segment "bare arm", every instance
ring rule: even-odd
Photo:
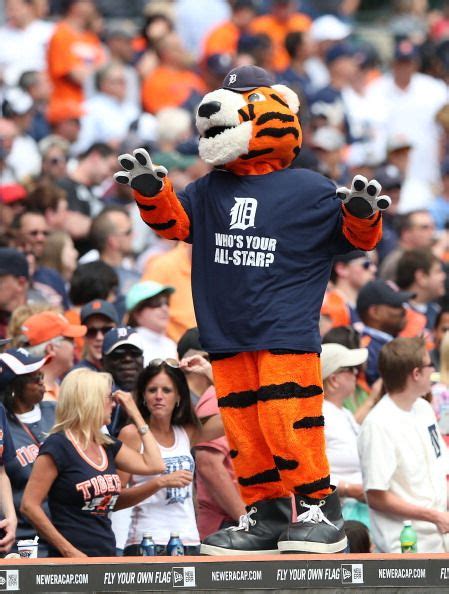
[[[182,470],[169,474],[155,477],[139,485],[128,487],[123,489],[115,505],[114,512],[137,504],[149,497],[161,489],[167,487],[180,487],[185,486],[191,482],[193,477],[189,471]],[[126,445],[127,449],[137,453],[140,449],[141,439],[134,425],[128,425],[122,429],[119,435],[119,439],[123,442],[122,450]],[[129,472],[118,471],[123,487],[128,484],[130,476]]]
[[[162,458],[159,447],[151,431],[149,429],[146,434],[140,437],[143,444],[143,453],[128,445],[124,442],[115,459],[116,465],[118,469],[133,474],[148,475],[162,473],[165,469],[165,465]],[[144,426],[145,422],[135,403],[130,393],[119,390],[113,393],[117,400],[124,408],[129,416],[133,421],[136,428],[140,428]]]
[[[0,521],[0,530],[4,530],[5,534],[0,540],[0,553],[7,553],[11,548],[14,543],[17,524],[17,520],[15,512],[11,487],[8,475],[6,473],[4,466],[0,466],[0,505],[4,518],[4,519]]]
[[[189,435],[191,445],[193,448],[196,444],[211,441],[224,435],[224,427],[220,414],[216,414],[209,417],[205,421],[201,420],[201,426],[197,427],[185,428]]]
[[[367,497],[369,506],[376,510],[406,519],[412,519],[426,521],[433,523],[437,526],[440,532],[445,533],[449,532],[449,513],[440,511],[411,504],[390,491],[372,490],[367,490]]]
[[[146,499],[161,489],[168,487],[182,487],[186,486],[192,481],[193,477],[192,473],[186,470],[180,470],[172,473],[163,475],[150,479],[144,483],[123,489],[114,507],[114,511],[133,506]]]
[[[40,535],[51,544],[60,551],[63,557],[86,557],[86,555],[77,549],[59,532],[48,518],[43,510],[42,505],[43,501],[47,498],[49,491],[58,474],[57,468],[51,456],[47,455],[41,455],[36,459],[29,479],[23,495],[20,510],[29,520],[33,524]]]
[[[208,447],[199,447],[195,449],[197,467],[210,493],[218,505],[234,520],[238,520],[240,516],[246,513],[245,506],[235,485],[223,464],[225,456],[222,452]]]

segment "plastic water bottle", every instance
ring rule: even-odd
[[[401,550],[402,553],[416,553],[418,549],[417,548],[417,535],[414,529],[413,529],[411,521],[403,521],[403,528],[400,534],[400,538]]]
[[[178,533],[173,532],[170,534],[170,538],[166,548],[167,555],[172,556],[180,556],[184,555],[184,547]]]
[[[145,532],[143,536],[142,540],[140,544],[140,556],[156,556],[155,544],[152,538],[151,533]]]

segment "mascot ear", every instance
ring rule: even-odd
[[[286,86],[281,84],[276,84],[271,86],[272,89],[279,93],[282,97],[287,103],[292,112],[296,114],[298,112],[300,105],[299,97],[293,90]]]

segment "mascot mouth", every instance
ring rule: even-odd
[[[206,138],[213,138],[226,131],[234,128],[237,126],[214,126],[205,131],[204,136]]]

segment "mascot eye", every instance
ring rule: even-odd
[[[248,98],[248,101],[252,103],[266,100],[266,98],[263,94],[256,92],[251,94],[250,94]]]

